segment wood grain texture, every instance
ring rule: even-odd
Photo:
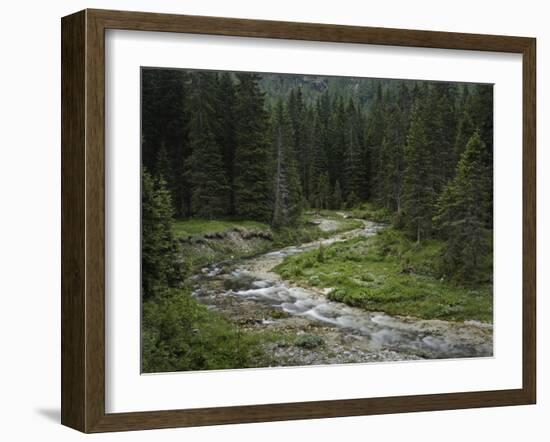
[[[531,39],[524,49],[523,54],[523,388],[530,399],[531,403],[536,403],[536,40]]]
[[[205,34],[315,41],[418,47],[484,51],[521,52],[530,39],[523,37],[459,33],[353,26],[260,20],[150,13],[100,10],[88,10],[89,14],[103,23],[106,29],[123,29],[149,31]]]
[[[61,344],[62,356],[61,367],[62,381],[61,420],[63,424],[79,429],[85,428],[86,386],[85,388],[86,357],[85,334],[85,265],[86,255],[84,242],[85,236],[84,218],[85,214],[85,198],[84,191],[85,161],[84,157],[85,147],[85,60],[83,48],[85,40],[85,12],[79,12],[63,19],[62,30],[62,104],[61,209],[62,256],[61,271],[62,280],[61,313],[62,323]]]
[[[314,418],[527,404],[535,403],[536,395],[535,308],[536,170],[535,40],[531,38],[298,23],[97,10],[86,10],[64,18],[62,26],[62,423],[84,432],[114,431]],[[106,29],[118,29],[222,35],[401,46],[523,53],[523,388],[508,390],[294,403],[112,414],[105,414],[105,141],[105,47],[104,34]]]

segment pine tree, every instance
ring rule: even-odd
[[[215,111],[217,123],[216,139],[221,149],[222,153],[227,183],[229,187],[229,195],[228,212],[231,216],[235,214],[234,182],[235,168],[236,129],[235,112],[236,93],[234,84],[230,74],[224,71],[219,77],[217,82],[216,101],[216,107]]]
[[[237,87],[237,93],[235,109],[236,127],[235,178],[234,182],[235,188],[235,210],[237,215],[247,219],[252,219],[260,221],[269,221],[272,213],[270,205],[270,181],[268,176],[269,142],[267,114],[264,109],[264,96],[258,85],[260,75],[240,73],[237,76],[239,83]]]
[[[185,174],[186,166],[185,159],[190,155],[188,133],[190,114],[188,104],[190,91],[189,84],[189,73],[181,70],[147,68],[142,70],[142,112],[141,125],[142,164],[155,176],[159,175],[157,168],[159,164],[159,149],[166,149],[166,158],[169,162],[168,173],[165,167],[162,173],[173,198],[176,216],[188,216],[190,207],[190,186]]]
[[[302,198],[301,187],[296,165],[295,152],[292,141],[290,120],[286,112],[282,101],[278,101],[275,106],[272,125],[273,129],[274,176],[274,181],[273,185],[274,189],[274,209],[272,221],[272,225],[275,227],[287,226],[295,223],[301,211]]]
[[[350,133],[350,127],[345,105],[342,96],[334,99],[333,107],[333,111],[330,124],[331,130],[329,135],[327,155],[328,162],[327,167],[328,171],[329,183],[332,184],[338,179],[340,181],[344,195],[346,195],[347,187],[346,178],[344,174],[344,160],[346,148],[350,148],[348,141]]]
[[[480,137],[479,131],[475,131],[469,140],[457,166],[456,176],[446,187],[439,198],[434,222],[447,241],[443,257],[448,271],[460,282],[476,282],[480,271],[480,263],[483,256],[487,253],[489,246],[488,234],[485,225],[486,206],[492,198],[488,184],[490,182],[484,162],[484,156],[485,146]]]
[[[380,202],[382,195],[381,186],[382,176],[381,159],[381,151],[385,128],[384,113],[385,115],[385,106],[381,83],[377,82],[376,93],[372,103],[368,117],[368,124],[366,132],[366,142],[365,163],[368,168],[367,172],[369,193],[368,197],[373,200]]]
[[[309,146],[307,138],[307,125],[309,122],[307,118],[308,114],[303,99],[303,95],[301,87],[299,87],[290,91],[287,107],[288,114],[292,136],[292,145],[297,163],[297,168],[299,172],[300,182],[306,198],[310,195],[308,186],[309,180],[309,161],[310,157]]]
[[[429,89],[424,117],[426,124],[429,148],[437,165],[434,169],[434,189],[438,194],[449,180],[453,177],[456,164],[456,158],[454,148],[454,143],[456,128],[454,109],[454,93],[449,83],[435,83]]]
[[[155,175],[160,178],[167,182],[173,179],[173,175],[172,171],[171,162],[168,156],[168,153],[166,148],[165,143],[162,143],[160,148],[158,151],[156,164],[155,171]]]
[[[317,192],[319,188],[319,182],[320,178],[323,174],[328,173],[328,159],[327,152],[330,151],[329,142],[329,135],[331,131],[330,120],[330,108],[328,94],[324,93],[317,101],[315,107],[315,112],[313,120],[312,148],[311,151],[310,180],[309,187],[310,191],[308,197],[310,205],[317,206]]]
[[[488,185],[492,190],[493,184],[493,85],[477,85],[470,90],[465,89],[462,99],[463,103],[457,129],[454,148],[456,157],[460,157],[472,135],[477,131],[484,144],[483,161],[489,181]],[[491,200],[486,207],[485,217],[486,227],[492,228],[493,214],[492,195]]]
[[[189,180],[192,186],[191,206],[193,215],[212,219],[228,212],[228,199],[229,188],[227,184],[221,149],[214,134],[216,129],[214,94],[215,90],[215,79],[212,73],[202,73],[195,73],[193,77],[194,85],[194,92],[190,99],[194,112],[190,125],[190,138],[192,153],[188,161],[189,167]]]
[[[171,197],[164,180],[160,177],[155,181],[143,166],[141,175],[142,181],[142,202],[141,206],[142,232],[141,242],[142,252],[142,293],[145,300],[156,296],[168,287],[173,287],[178,283],[182,270],[178,254],[178,247],[173,235],[173,213]]]
[[[320,175],[314,195],[314,200],[313,204],[315,208],[320,209],[328,209],[330,201],[330,184],[328,174],[325,172]]]
[[[316,162],[318,151],[316,131],[316,115],[314,106],[309,106],[306,110],[305,122],[306,120],[305,129],[305,148],[307,151],[307,160],[305,166],[306,170],[304,177],[305,181],[301,183],[302,185],[303,203],[305,208],[311,202],[311,198],[314,188],[313,184],[315,180],[313,174],[315,169],[314,164]]]
[[[407,104],[405,100],[401,95],[404,91],[400,91],[400,96],[390,104],[386,106],[385,120],[391,122],[386,128],[381,148],[381,176],[379,183],[381,194],[380,201],[386,209],[396,212],[400,215],[402,210],[403,188],[404,162],[404,152],[406,141],[408,122],[406,111]]]
[[[405,167],[403,181],[403,204],[405,212],[405,223],[408,229],[416,238],[419,243],[423,237],[430,237],[432,228],[432,215],[434,206],[435,194],[433,183],[433,160],[432,153],[429,149],[429,143],[423,109],[418,101],[412,110],[411,122],[404,154]]]
[[[342,206],[342,194],[340,186],[338,179],[335,184],[331,199],[330,206],[331,210],[340,210]]]
[[[344,159],[342,180],[344,184],[343,192],[346,199],[353,193],[357,199],[364,193],[364,190],[367,186],[366,171],[363,167],[362,156],[362,127],[361,114],[356,108],[351,98],[346,109],[346,132],[343,137],[345,143],[344,150]]]

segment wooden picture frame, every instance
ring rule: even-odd
[[[536,40],[532,38],[302,23],[99,10],[84,10],[62,19],[62,405],[61,423],[84,432],[97,432],[333,417],[528,404],[534,404],[536,399],[536,157]],[[116,29],[316,41],[517,53],[523,56],[523,353],[523,384],[519,389],[290,403],[108,414],[105,410],[105,148],[105,29]]]

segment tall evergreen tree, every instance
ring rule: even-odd
[[[331,193],[330,184],[329,180],[328,173],[324,172],[320,176],[315,190],[314,197],[315,198],[313,204],[315,208],[322,209],[328,209],[330,206],[330,201]]]
[[[362,149],[362,121],[360,112],[350,98],[346,111],[346,123],[342,140],[345,144],[344,149],[343,169],[341,179],[343,183],[343,192],[346,198],[353,193],[358,198],[363,194],[364,190],[367,186],[366,171],[363,166]]]
[[[173,179],[173,175],[171,163],[170,159],[169,159],[167,150],[164,141],[158,150],[157,159],[155,167],[155,175],[160,178],[161,178],[166,182]]]
[[[155,297],[168,287],[173,287],[178,283],[182,270],[178,255],[178,247],[173,235],[173,211],[170,193],[166,188],[166,182],[161,178],[154,180],[144,166],[141,173],[142,183],[141,206],[142,228],[141,245],[142,292],[144,300]]]
[[[408,122],[408,118],[405,99],[401,97],[402,90],[398,99],[387,105],[385,109],[385,120],[391,122],[386,128],[381,148],[381,176],[379,183],[381,194],[380,200],[384,207],[389,210],[401,214],[402,209],[403,189],[404,161],[404,152],[406,141]]]
[[[349,136],[349,128],[348,117],[345,104],[342,97],[340,96],[334,99],[333,106],[333,111],[331,116],[327,155],[328,162],[327,166],[329,179],[329,184],[334,183],[337,179],[340,180],[344,195],[346,192],[346,186],[344,172],[344,163],[345,151],[349,146],[348,140]]]
[[[455,154],[457,158],[460,157],[472,135],[477,131],[484,144],[483,159],[483,163],[486,169],[486,173],[490,180],[488,185],[492,190],[493,184],[493,85],[475,85],[471,89],[465,88],[462,99],[462,103],[460,116],[457,127],[457,131],[455,141]],[[488,227],[492,226],[493,214],[492,195],[491,201],[486,208],[485,220]]]
[[[491,179],[487,176],[484,161],[485,146],[477,130],[469,140],[457,166],[456,175],[452,181],[447,185],[438,200],[437,211],[434,221],[447,241],[444,253],[444,259],[447,269],[457,279],[461,281],[476,282],[478,277],[482,258],[487,252],[489,245],[489,236],[485,226],[486,207],[491,198],[489,183]]]
[[[454,87],[449,83],[440,82],[433,85],[429,100],[429,107],[433,112],[425,117],[429,119],[428,129],[430,141],[433,147],[431,149],[434,153],[434,159],[437,163],[437,167],[435,170],[435,179],[434,183],[436,191],[439,193],[446,184],[454,175],[457,158],[455,155],[454,144],[456,136],[456,121],[455,108],[454,104],[456,99]]]
[[[432,229],[432,215],[436,196],[433,183],[433,156],[430,150],[425,118],[423,114],[425,110],[417,100],[412,112],[410,127],[407,139],[407,143],[404,154],[405,165],[403,181],[403,202],[405,213],[406,225],[409,230],[416,238],[419,243],[422,238],[430,236]]]
[[[290,91],[287,107],[292,135],[292,145],[297,163],[301,185],[304,191],[304,195],[307,199],[309,195],[309,165],[310,157],[309,146],[307,138],[307,125],[309,122],[307,118],[308,114],[303,99],[302,89],[299,87]]]
[[[366,135],[366,143],[365,162],[368,169],[368,178],[369,198],[379,202],[382,196],[381,187],[382,176],[381,167],[381,151],[385,128],[384,116],[385,112],[385,106],[381,83],[377,82],[376,91],[370,110],[368,117],[368,123]]]
[[[236,102],[236,93],[231,74],[224,72],[219,77],[217,82],[216,101],[216,107],[215,111],[217,123],[216,139],[221,149],[222,153],[227,183],[229,187],[229,193],[228,214],[235,215],[234,181],[235,171],[236,131],[236,123],[234,114]]]
[[[296,222],[301,210],[302,198],[301,187],[296,164],[291,126],[291,122],[287,114],[282,101],[278,101],[275,106],[272,125],[273,131],[274,181],[273,185],[274,189],[274,203],[272,225],[276,227],[287,226]]]
[[[227,184],[221,149],[215,136],[217,122],[215,118],[215,74],[207,72],[198,72],[193,75],[194,88],[190,101],[194,111],[189,133],[192,153],[188,161],[189,165],[189,180],[192,186],[191,208],[194,215],[212,219],[228,212],[229,188]]]
[[[334,189],[332,193],[330,204],[330,208],[333,210],[340,210],[342,207],[342,202],[343,200],[342,193],[338,179],[335,184]]]
[[[157,167],[160,163],[158,150],[162,147],[166,152],[165,158],[169,164],[168,174],[166,168],[162,173],[173,198],[176,216],[188,216],[190,208],[190,185],[185,174],[186,167],[185,160],[189,155],[188,133],[190,113],[188,106],[190,90],[189,85],[189,72],[180,70],[148,68],[142,70],[142,112],[141,125],[142,163],[154,176],[158,175]]]
[[[319,183],[320,179],[323,174],[328,173],[328,152],[330,152],[331,126],[330,101],[327,93],[325,93],[316,101],[313,123],[312,145],[311,154],[309,193],[309,202],[312,206],[316,206],[318,199],[317,193],[320,188]]]
[[[240,73],[236,75],[238,80],[235,110],[236,126],[235,177],[234,183],[235,207],[236,214],[244,218],[262,221],[267,221],[271,218],[270,195],[271,184],[268,175],[269,148],[270,144],[269,139],[268,115],[264,109],[264,95],[260,89],[258,83],[261,77],[256,74]]]

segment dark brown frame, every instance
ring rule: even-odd
[[[534,38],[315,24],[99,10],[85,10],[62,18],[62,361],[62,401],[61,420],[63,424],[84,432],[97,432],[333,417],[528,404],[535,404],[536,397],[536,148],[536,42]],[[105,408],[105,307],[104,301],[105,199],[104,161],[105,145],[105,82],[105,29],[119,29],[286,39],[518,53],[523,55],[523,383],[521,389],[291,403],[107,414]]]

